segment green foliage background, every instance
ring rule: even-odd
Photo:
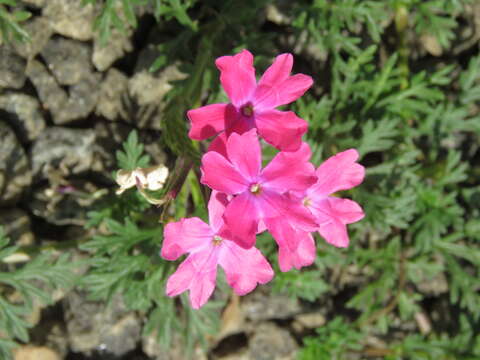
[[[169,103],[163,115],[162,142],[175,154],[176,165],[163,196],[171,190],[180,191],[177,200],[168,202],[162,210],[152,209],[133,189],[120,197],[109,197],[102,208],[92,211],[89,225],[94,228],[103,226],[107,230],[81,245],[81,249],[91,253],[90,269],[79,285],[85,287],[93,298],[108,300],[116,292],[123,293],[127,305],[146,314],[145,332],[155,331],[163,344],[169,344],[175,331],[185,333],[188,349],[215,331],[219,311],[229,290],[220,284],[216,299],[199,312],[190,310],[184,297],[179,301],[164,297],[165,279],[176,266],[160,259],[158,255],[162,240],[162,227],[157,220],[162,211],[164,221],[193,215],[205,217],[204,190],[199,186],[197,167],[202,148],[188,139],[185,110],[206,104],[225,100],[214,64],[216,57],[247,48],[254,53],[258,73],[262,72],[277,53],[292,52],[295,56],[295,71],[311,75],[315,80],[314,88],[290,107],[309,123],[308,141],[312,147],[315,164],[340,151],[353,147],[358,149],[367,171],[365,183],[343,195],[352,198],[364,207],[366,218],[350,227],[351,245],[345,250],[333,248],[317,237],[318,256],[314,265],[302,271],[277,272],[272,291],[283,291],[314,306],[331,303],[327,324],[305,339],[299,359],[339,359],[370,356],[389,359],[480,359],[480,273],[480,140],[480,60],[478,44],[455,56],[450,52],[460,32],[462,16],[474,0],[358,0],[278,2],[274,1],[118,0],[85,0],[85,3],[100,3],[102,10],[94,25],[107,43],[111,29],[137,25],[134,8],[145,5],[154,6],[156,19],[173,33],[159,48],[160,55],[150,69],[154,71],[179,60],[188,76],[169,93]],[[0,28],[4,40],[29,38],[18,25],[27,17],[13,0],[0,0]],[[149,159],[142,156],[141,141],[133,133],[118,156],[120,167],[131,169],[148,163]],[[6,328],[7,340],[0,339],[0,349],[10,348],[12,339],[26,341],[25,325],[13,307],[11,315],[0,318],[13,324]],[[433,37],[444,53],[436,57],[418,51],[418,39],[426,35]],[[276,4],[286,16],[283,22],[275,24],[265,20],[263,8]],[[448,288],[433,296],[422,285],[445,277]],[[257,243],[275,264],[275,248],[268,236],[261,235]],[[422,335],[415,320],[419,313],[431,316],[432,330]],[[368,342],[371,335],[382,339],[385,347],[375,348]],[[340,280],[349,274],[357,280],[346,283]]]

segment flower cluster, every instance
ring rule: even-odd
[[[316,169],[309,161],[311,156],[310,148],[301,138],[307,130],[307,123],[291,111],[281,111],[275,108],[293,102],[305,93],[313,83],[310,77],[302,74],[290,75],[293,64],[292,54],[279,54],[257,83],[252,53],[244,50],[233,56],[222,56],[215,61],[220,73],[220,81],[231,102],[227,104],[212,104],[188,111],[187,115],[191,123],[189,135],[192,139],[201,140],[216,136],[202,158],[201,171],[201,183],[213,189],[208,206],[210,225],[197,218],[188,218],[166,225],[161,256],[170,261],[188,253],[187,257],[167,282],[167,295],[175,296],[189,289],[192,308],[198,308],[205,304],[215,289],[217,265],[221,266],[225,272],[227,281],[237,294],[243,295],[253,290],[257,285],[269,282],[275,276],[271,266],[255,245],[257,233],[268,230],[276,241],[279,251],[278,259],[281,272],[313,264],[316,253],[312,232],[318,231],[327,242],[338,247],[348,247],[349,240],[346,225],[360,220],[364,215],[360,206],[353,201],[332,196],[336,191],[349,189],[361,183],[364,177],[364,168],[357,163],[358,153],[353,149],[342,152],[328,159]],[[262,155],[259,137],[281,151],[262,169]]]

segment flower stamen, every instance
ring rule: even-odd
[[[257,183],[258,184],[253,184],[250,188],[250,192],[254,194],[255,195],[259,195],[261,192],[261,188],[259,184]]]
[[[254,111],[253,106],[251,103],[248,103],[241,108],[241,112],[244,116],[249,117],[251,117],[252,116]]]
[[[217,235],[215,235],[212,240],[212,242],[214,246],[218,246],[222,243],[223,239],[223,238]]]

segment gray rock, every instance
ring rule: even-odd
[[[108,70],[107,74],[101,83],[99,94],[99,99],[96,108],[96,113],[110,120],[114,120],[118,118],[123,109],[122,98],[127,91],[128,83],[128,78],[121,72],[113,68]]]
[[[48,20],[51,28],[57,33],[67,37],[83,41],[92,39],[93,35],[93,24],[96,14],[95,7],[91,4],[83,6],[82,1],[74,0],[49,0],[43,10],[43,14]]]
[[[184,342],[178,333],[174,333],[171,346],[167,348],[163,346],[158,342],[155,332],[147,336],[142,336],[142,348],[143,352],[153,360],[181,360],[185,359],[185,346]],[[190,358],[198,360],[208,360],[207,356],[201,346],[196,346]]]
[[[71,292],[64,301],[65,315],[67,325],[69,342],[71,349],[75,352],[80,352],[88,355],[97,350],[102,350],[110,353],[116,356],[121,356],[130,351],[136,348],[137,343],[140,339],[141,323],[135,313],[126,309],[122,301],[120,296],[116,296],[112,299],[112,303],[108,306],[101,302],[86,301],[86,295],[76,292]]]
[[[2,226],[6,234],[11,240],[15,245],[25,246],[32,245],[34,241],[34,235],[31,230],[31,222],[28,214],[24,211],[18,208],[0,209],[0,226]]]
[[[91,72],[90,64],[91,50],[87,44],[74,40],[59,38],[50,39],[50,40],[42,50],[41,54],[48,65],[48,67],[60,84],[67,85],[72,85],[76,84],[81,80],[89,76]]]
[[[283,329],[272,323],[266,322],[268,323],[262,323],[256,327],[254,335],[249,339],[249,351],[251,359],[262,360],[280,360],[295,359],[295,357],[298,347],[293,337],[287,330]]]
[[[96,138],[94,130],[88,129],[71,129],[59,127],[50,127],[45,130],[37,139],[33,144],[31,152],[31,159],[34,176],[41,178],[51,178],[53,172],[59,173],[57,177],[66,177],[73,174],[78,174],[92,169],[95,162],[95,140]]]
[[[91,210],[99,199],[100,195],[105,193],[109,190],[100,190],[92,183],[81,180],[75,180],[69,181],[61,177],[61,174],[55,174],[59,177],[54,178],[50,172],[50,184],[35,188],[33,193],[27,204],[32,213],[52,224],[61,225],[71,225],[84,226],[87,221],[87,212]]]
[[[24,59],[14,53],[6,46],[0,46],[0,88],[13,88],[17,89],[22,88],[24,84],[26,79],[25,72],[26,63]]]
[[[40,8],[44,6],[46,2],[46,0],[22,0],[22,2],[27,3],[27,4],[35,6]]]
[[[281,294],[272,294],[268,286],[264,286],[243,298],[241,304],[242,310],[247,318],[253,321],[257,321],[277,319],[288,319],[301,312],[301,308],[297,299]]]
[[[139,72],[129,79],[128,90],[128,96],[124,100],[125,105],[124,108],[123,118],[135,124],[135,126],[142,128],[160,130],[161,128],[161,114],[166,104],[164,100],[165,95],[173,88],[172,82],[179,80],[184,79],[186,75],[180,72],[176,65],[171,65],[158,74],[153,74],[145,70]]]
[[[20,196],[23,190],[30,186],[32,179],[32,175],[30,169],[28,160],[24,150],[20,144],[11,128],[5,122],[0,120],[0,205],[9,205],[15,203]]]
[[[95,107],[97,100],[97,90],[99,79],[98,74],[89,73],[75,85],[71,86],[69,94],[59,86],[55,79],[39,61],[32,60],[27,69],[27,74],[36,88],[44,107],[50,111],[54,122],[59,125],[65,124],[77,119],[85,118]]]
[[[91,73],[79,82],[76,84],[70,87],[69,98],[65,107],[59,115],[59,119],[79,119],[86,118],[94,109],[98,101],[98,88],[100,80],[100,75]]]
[[[124,54],[133,50],[131,39],[133,29],[129,27],[124,33],[117,30],[113,30],[107,44],[102,44],[98,36],[95,37],[93,52],[92,61],[97,70],[104,71],[108,69],[113,63],[124,55]]]
[[[45,121],[40,110],[40,105],[35,97],[19,93],[7,93],[0,96],[0,108],[8,113],[8,122],[16,129],[21,141],[24,142],[28,142],[34,140],[45,128]]]
[[[48,71],[43,64],[35,60],[30,62],[27,70],[27,74],[35,87],[44,107],[52,113],[55,123],[61,124],[69,121],[60,115],[68,100],[67,94],[57,83],[52,75]]]
[[[44,17],[33,17],[23,24],[24,28],[31,37],[31,41],[23,42],[12,42],[16,52],[23,57],[28,59],[32,59],[42,50],[49,40],[53,33],[49,23]]]

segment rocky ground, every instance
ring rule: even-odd
[[[91,25],[97,11],[92,5],[81,7],[76,0],[24,0],[35,14],[25,25],[33,40],[25,44],[0,45],[0,222],[13,242],[24,246],[62,241],[85,235],[83,228],[88,210],[94,204],[101,189],[114,187],[110,175],[115,169],[115,152],[133,128],[138,129],[146,149],[156,163],[166,162],[166,155],[158,142],[164,94],[172,87],[172,82],[184,76],[174,64],[152,75],[147,69],[158,54],[153,39],[158,38],[158,28],[153,17],[146,8],[140,15],[140,27],[134,31],[129,28],[125,34],[115,32],[106,46],[102,46]],[[127,310],[118,297],[108,309],[101,303],[88,301],[84,293],[75,291],[67,294],[55,294],[56,305],[38,309],[28,317],[33,326],[31,344],[22,346],[15,353],[16,360],[151,359],[182,359],[179,349],[162,349],[153,338],[141,336],[142,316]],[[299,346],[301,337],[326,322],[323,314],[287,297],[272,295],[267,286],[239,301],[235,297],[224,314],[222,330],[217,339],[211,339],[210,359],[292,359]],[[207,358],[199,352],[196,358]]]

